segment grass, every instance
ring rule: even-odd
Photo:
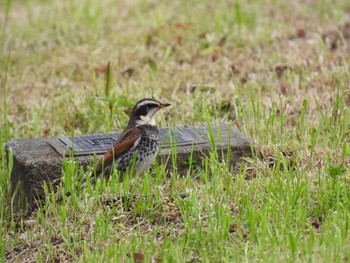
[[[349,135],[350,119],[349,66],[350,38],[349,1],[218,1],[117,1],[10,1],[0,2],[1,37],[0,70],[1,117],[0,124],[0,259],[9,262],[37,261],[110,262],[157,258],[167,262],[201,261],[216,262],[248,261],[325,262],[348,262],[350,257],[350,150]],[[116,175],[109,183],[99,182],[95,189],[90,185],[81,190],[76,179],[86,175],[76,163],[66,160],[63,166],[63,192],[74,189],[72,196],[58,203],[47,184],[47,197],[36,212],[22,219],[11,209],[10,176],[12,163],[6,160],[4,148],[7,141],[13,138],[67,136],[121,130],[126,124],[130,108],[139,98],[151,96],[173,103],[173,107],[156,119],[159,126],[191,125],[219,120],[228,122],[237,127],[257,144],[257,155],[241,165],[236,175],[232,176],[225,162],[220,162],[215,151],[204,160],[198,178],[180,177],[174,168],[169,181],[163,164],[156,164],[153,171],[135,179],[127,178],[120,184]],[[129,195],[128,201],[108,207],[100,200],[115,193]],[[182,200],[175,195],[185,191],[191,196]],[[170,161],[177,161],[175,154]]]

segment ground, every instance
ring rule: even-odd
[[[175,262],[287,261],[348,262],[350,257],[350,148],[349,144],[350,112],[350,5],[347,0],[247,1],[81,1],[25,1],[7,0],[0,3],[0,107],[1,111],[0,130],[0,195],[1,229],[0,258],[9,262],[51,262],[140,261],[150,259]],[[162,164],[155,164],[155,169],[142,177],[119,184],[112,181],[107,186],[101,182],[96,188],[78,189],[76,194],[59,204],[50,193],[37,211],[24,217],[13,211],[9,186],[11,163],[6,162],[4,147],[10,138],[68,136],[120,130],[126,125],[130,109],[136,101],[144,97],[153,97],[173,104],[173,108],[157,117],[158,126],[190,125],[218,121],[230,123],[253,141],[258,149],[253,158],[245,160],[234,175],[225,163],[220,162],[215,152],[203,161],[207,168],[200,171],[197,179],[180,177],[174,172],[168,181]],[[79,167],[73,162],[66,162],[63,167],[63,177],[67,187],[75,187],[71,179],[79,175]],[[100,199],[114,193],[126,193],[132,197],[128,202],[106,206]],[[189,199],[168,198],[170,193],[190,193]]]

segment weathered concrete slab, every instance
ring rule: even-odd
[[[26,199],[31,204],[33,197],[42,198],[44,194],[42,186],[44,181],[49,184],[61,178],[63,155],[68,156],[65,158],[74,158],[79,164],[85,168],[91,160],[93,154],[101,155],[110,148],[113,143],[120,133],[117,132],[113,133],[101,134],[71,138],[29,139],[16,139],[9,141],[6,147],[8,153],[10,148],[13,153],[13,168],[11,182],[12,191]],[[236,167],[242,157],[251,156],[251,141],[245,137],[235,129],[226,124],[212,124],[210,130],[207,125],[201,126],[190,126],[171,128],[164,128],[160,129],[162,144],[161,150],[158,156],[158,161],[166,164],[166,168],[169,173],[174,167],[179,174],[184,175],[188,172],[189,166],[188,160],[191,154],[195,162],[192,166],[197,167],[201,165],[203,157],[208,156],[212,148],[208,131],[212,130],[213,137],[221,159],[227,161],[227,152],[230,152],[230,161],[232,168]],[[170,156],[173,148],[170,146],[176,141],[176,147],[177,155],[175,167]]]

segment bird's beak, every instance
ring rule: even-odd
[[[158,107],[159,109],[167,107],[171,105],[172,104],[166,103],[161,103]]]

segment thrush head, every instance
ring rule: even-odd
[[[137,102],[132,111],[128,125],[128,127],[132,126],[149,125],[155,126],[156,125],[155,121],[154,116],[158,110],[162,109],[162,108],[170,106],[172,104],[166,103],[162,103],[156,100],[150,98],[146,98]]]

